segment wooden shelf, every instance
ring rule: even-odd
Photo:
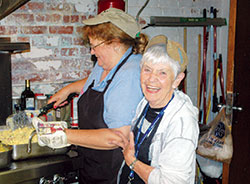
[[[16,42],[18,43],[0,43],[0,52],[5,51],[13,53],[17,53],[25,51],[30,51],[30,44],[25,42],[18,42],[20,43]]]
[[[191,17],[174,17],[156,16],[151,16],[150,19],[150,24],[147,25],[150,26],[171,26],[175,27],[179,26],[188,27],[207,26],[211,25],[218,26],[223,26],[227,25],[226,19],[224,18],[209,18]]]

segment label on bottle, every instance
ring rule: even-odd
[[[35,105],[35,99],[33,98],[26,98],[26,109],[29,110],[34,110],[35,108],[34,103]]]

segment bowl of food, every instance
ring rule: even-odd
[[[21,160],[31,158],[47,156],[54,155],[64,154],[68,152],[69,151],[69,147],[57,149],[53,149],[46,146],[42,147],[38,145],[38,139],[35,130],[32,126],[28,126],[20,128],[14,129],[8,128],[0,129],[0,141],[4,144],[12,146],[11,157],[14,160]]]

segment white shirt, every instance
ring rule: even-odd
[[[164,115],[156,132],[152,140],[149,150],[149,158],[151,161],[151,166],[154,167],[149,176],[148,180],[148,184],[194,184],[195,180],[196,150],[197,145],[198,141],[199,130],[198,123],[198,110],[192,103],[189,97],[180,91],[174,91],[175,97],[166,109]],[[144,108],[147,103],[145,97],[139,104],[137,108],[137,112],[132,125],[133,127],[142,112]],[[119,182],[119,175],[118,180]]]

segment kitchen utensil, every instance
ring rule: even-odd
[[[40,109],[40,115],[39,113],[38,117],[43,115],[47,113],[51,108],[52,110],[54,103],[55,105],[55,102],[51,102],[53,103],[50,103]],[[78,95],[75,93],[71,93],[68,97],[64,102],[67,101],[68,103],[76,96]]]

